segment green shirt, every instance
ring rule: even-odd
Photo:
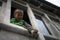
[[[13,18],[9,21],[12,23],[20,26],[28,24],[26,23],[28,22],[23,21],[25,20],[20,20],[18,23],[15,18]]]
[[[32,27],[31,28],[32,29],[36,29],[37,28],[33,27],[30,26],[32,25],[29,25],[26,21],[22,20],[21,19],[18,23],[15,18],[13,18],[10,20],[10,24],[11,23],[21,26],[25,25],[26,27]]]

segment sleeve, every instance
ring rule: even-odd
[[[29,27],[31,29],[36,30],[36,28],[32,26],[25,21],[24,22],[26,27]]]
[[[14,22],[14,18],[12,18],[11,20],[10,18],[10,23],[14,23],[12,24],[16,23]]]
[[[24,21],[24,25],[28,27],[31,27],[30,23],[29,25],[26,21]]]

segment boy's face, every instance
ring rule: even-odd
[[[14,17],[18,20],[22,19],[23,17],[23,11],[22,13],[19,9],[17,12],[16,10]]]

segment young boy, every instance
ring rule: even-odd
[[[17,8],[14,12],[14,18],[12,18],[10,22],[17,25],[21,26],[27,29],[29,33],[33,34],[31,35],[36,35],[38,31],[38,30],[35,29],[30,26],[27,22],[23,20],[23,14],[24,14],[22,10],[18,9]]]

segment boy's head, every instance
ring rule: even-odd
[[[23,11],[19,9],[16,9],[14,12],[14,17],[18,20],[22,19],[23,17]]]

